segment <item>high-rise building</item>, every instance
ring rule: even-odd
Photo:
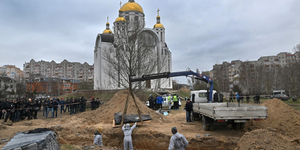
[[[33,58],[30,62],[27,62],[23,65],[25,74],[25,78],[29,79],[30,75],[35,75],[45,77],[55,77],[73,79],[82,81],[93,82],[94,76],[94,66],[87,63],[86,62],[82,64],[78,62],[70,62],[66,60],[64,60],[60,63],[56,63],[55,61],[51,61],[51,62],[41,60],[36,62]]]
[[[225,61],[221,64],[216,64],[213,66],[212,75],[212,76],[216,76],[216,75],[220,69],[222,69],[227,70],[222,74],[225,76],[227,76],[229,81],[232,82],[233,82],[234,77],[240,73],[240,71],[242,63],[247,63],[247,65],[250,65],[252,71],[254,71],[256,65],[257,66],[262,66],[266,67],[270,69],[275,66],[275,67],[284,66],[288,66],[295,62],[300,61],[300,52],[298,51],[294,53],[294,54],[286,52],[282,52],[274,56],[263,56],[258,59],[259,60],[251,61],[247,61],[243,62],[239,60],[235,60],[230,62],[230,63]]]

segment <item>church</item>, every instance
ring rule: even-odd
[[[145,27],[145,15],[142,7],[133,0],[129,0],[125,5],[120,4],[119,14],[113,23],[113,32],[110,28],[110,24],[107,19],[106,28],[103,32],[98,34],[96,38],[94,53],[94,90],[99,90],[122,89],[126,88],[130,85],[128,80],[129,76],[141,76],[145,74],[150,74],[166,72],[171,72],[172,64],[172,55],[167,45],[165,38],[165,29],[163,25],[160,21],[159,10],[157,11],[156,24],[151,28]],[[165,89],[172,89],[172,78],[166,78],[164,79],[157,79],[149,81],[144,81],[139,83],[138,88],[158,90]]]

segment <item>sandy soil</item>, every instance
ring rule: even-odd
[[[168,116],[161,115],[150,109],[136,97],[137,102],[142,114],[151,114],[153,121],[138,125],[134,131],[132,136],[135,149],[167,149],[170,140],[172,127],[177,127],[179,133],[183,134],[189,140],[189,145],[187,149],[193,150],[199,149],[212,150],[235,149],[239,150],[250,149],[281,149],[281,147],[288,147],[285,149],[299,149],[299,139],[300,132],[299,128],[300,114],[292,108],[291,108],[281,101],[275,99],[267,101],[263,105],[268,107],[269,118],[261,122],[256,122],[250,121],[246,126],[244,130],[234,130],[229,126],[216,127],[213,131],[203,131],[200,121],[191,122],[187,123],[185,119],[185,110],[170,111]],[[103,105],[95,111],[90,111],[70,116],[64,114],[59,116],[59,118],[42,118],[34,120],[15,123],[11,126],[4,125],[0,125],[0,139],[10,139],[18,132],[45,127],[50,128],[57,132],[59,136],[58,139],[61,144],[68,144],[75,145],[82,148],[93,145],[94,131],[100,126],[104,127],[103,136],[103,142],[105,146],[101,149],[121,149],[123,145],[123,133],[121,128],[112,128],[113,114],[117,112],[123,112],[127,95],[127,91],[120,91],[108,102]],[[130,97],[127,114],[136,114],[137,112],[132,99]],[[0,148],[7,144],[0,141]],[[204,137],[207,133],[211,136]]]

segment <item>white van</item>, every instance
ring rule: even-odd
[[[207,103],[208,99],[207,101],[207,90],[198,90],[196,91],[191,91],[190,94],[190,100],[193,101],[192,96],[194,93],[195,95],[195,103]],[[214,89],[212,95],[212,100],[214,99],[213,97],[216,92]]]

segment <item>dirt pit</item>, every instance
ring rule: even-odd
[[[180,108],[180,110],[170,111],[168,116],[161,115],[150,109],[136,97],[137,104],[143,114],[151,114],[153,121],[139,125],[134,130],[132,136],[134,148],[139,150],[146,149],[167,149],[169,144],[170,137],[172,136],[171,131],[171,127],[177,127],[179,133],[183,134],[187,138],[189,142],[188,150],[228,150],[235,149],[239,150],[250,149],[278,149],[285,147],[295,149],[299,148],[299,137],[300,133],[299,126],[300,117],[299,113],[295,111],[283,102],[275,99],[267,101],[263,105],[268,107],[269,118],[261,122],[249,122],[244,130],[234,130],[228,126],[224,126],[218,127],[211,131],[203,131],[200,121],[191,122],[187,123],[185,117],[185,111]],[[104,127],[103,134],[103,142],[105,146],[100,149],[122,149],[123,145],[123,132],[121,128],[112,128],[113,113],[123,112],[127,95],[127,91],[120,91],[108,102],[96,110],[73,115],[63,114],[56,118],[45,118],[39,116],[40,119],[15,123],[11,126],[1,125],[0,132],[0,139],[10,139],[18,132],[30,130],[37,128],[41,128],[45,127],[50,128],[58,133],[58,140],[61,145],[72,145],[82,149],[86,148],[93,145],[94,131],[100,126]],[[137,112],[132,98],[130,97],[127,114],[136,114]],[[0,142],[0,148],[6,144]],[[204,136],[208,134],[208,138]]]

